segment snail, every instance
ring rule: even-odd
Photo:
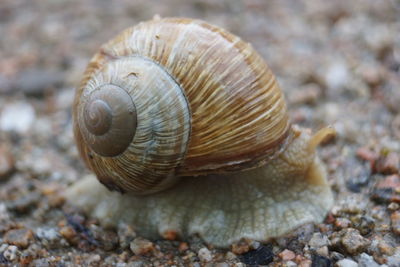
[[[73,108],[74,134],[79,152],[86,165],[97,177],[90,175],[70,187],[66,195],[71,204],[81,207],[105,225],[116,225],[121,222],[130,223],[141,236],[149,238],[185,238],[196,233],[207,242],[216,246],[225,247],[243,238],[263,241],[282,235],[307,222],[321,222],[333,204],[333,199],[324,165],[315,153],[319,143],[335,132],[329,126],[313,134],[291,123],[284,96],[268,66],[251,45],[225,30],[200,20],[181,18],[156,18],[127,29],[103,46],[90,62],[75,96]]]

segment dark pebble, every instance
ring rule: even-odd
[[[352,217],[351,220],[354,226],[362,235],[366,235],[368,234],[374,229],[375,225],[375,221],[372,217],[364,215],[357,215],[359,216]]]
[[[399,203],[400,203],[400,194],[392,188],[375,188],[371,191],[370,198],[378,204],[394,202]]]
[[[375,170],[377,173],[386,174],[395,174],[399,172],[400,159],[398,154],[393,152],[391,152],[386,155],[379,157],[375,165]]]
[[[15,166],[14,165],[15,161],[12,155],[9,147],[4,145],[1,145],[0,148],[0,180],[4,180],[4,179],[9,177],[13,172],[15,170]]]
[[[7,206],[8,210],[16,212],[22,214],[28,213],[29,211],[37,206],[40,200],[40,194],[36,193],[37,192],[32,192],[27,195],[10,202],[7,203]]]
[[[239,256],[240,261],[248,265],[266,265],[272,262],[273,260],[274,255],[272,251],[272,247],[270,246],[261,246],[256,249],[257,250],[252,250],[246,253]]]
[[[4,257],[3,253],[0,253],[0,264],[8,264],[9,263],[7,259]]]
[[[38,69],[30,69],[32,70],[27,70],[20,73],[16,80],[14,84],[15,89],[21,91],[25,94],[29,96],[41,97],[45,94],[47,89],[61,86],[64,80],[64,75],[62,72],[50,70]]]
[[[370,165],[369,163],[365,163],[365,164],[355,167],[351,173],[351,178],[346,182],[346,186],[348,190],[354,193],[360,193],[362,188],[368,185],[369,179],[370,181],[371,171]]]
[[[364,188],[365,184],[353,179],[350,179],[350,180],[346,182],[346,186],[349,191],[355,193],[360,193],[363,186]]]
[[[313,254],[312,257],[312,263],[311,267],[331,267],[333,266],[332,262],[329,258],[322,256],[321,256],[317,254]]]
[[[20,248],[27,248],[32,241],[34,240],[34,236],[32,231],[29,229],[15,229],[7,232],[4,236],[4,242],[10,244],[14,245]]]
[[[99,247],[107,251],[110,251],[118,247],[119,243],[119,239],[116,233],[112,231],[106,231],[103,229],[94,225],[90,229],[94,239],[98,242]]]
[[[391,214],[391,221],[392,229],[395,234],[400,235],[400,211],[397,211]]]
[[[99,244],[95,238],[94,238],[92,233],[84,224],[84,218],[81,216],[77,214],[73,215],[65,214],[66,218],[69,225],[78,233],[80,233],[83,238],[87,240],[88,243],[95,246],[99,246]]]

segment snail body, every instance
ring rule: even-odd
[[[168,18],[149,21],[128,29],[103,46],[90,62],[74,100],[74,132],[79,151],[86,164],[96,175],[99,181],[112,191],[125,192],[124,196],[104,189],[91,178],[85,179],[69,189],[67,195],[71,202],[84,207],[105,223],[112,224],[122,221],[133,224],[141,234],[154,238],[173,232],[182,237],[197,233],[208,242],[220,246],[225,246],[244,237],[264,240],[284,233],[305,222],[322,220],[332,203],[332,196],[326,181],[326,173],[315,152],[316,146],[333,130],[325,128],[313,136],[291,125],[283,94],[269,68],[251,46],[225,30],[198,20]]]

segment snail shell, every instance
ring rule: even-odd
[[[74,131],[79,150],[86,163],[104,185],[113,190],[131,192],[131,194],[121,194],[107,190],[91,175],[84,177],[66,190],[65,195],[69,203],[84,209],[86,213],[98,219],[101,224],[114,227],[122,222],[131,225],[144,237],[154,239],[161,237],[169,239],[184,238],[197,234],[209,244],[225,247],[244,238],[263,242],[286,233],[307,222],[321,222],[333,204],[333,196],[328,182],[325,167],[319,158],[316,149],[321,142],[336,132],[328,126],[314,133],[290,124],[283,95],[268,67],[252,47],[235,36],[219,28],[198,20],[169,18],[146,22],[125,31],[102,47],[89,64],[83,80],[76,94],[74,105]],[[189,176],[172,186],[181,176]]]
[[[180,177],[226,172],[253,168],[264,164],[285,148],[291,138],[290,123],[284,97],[274,77],[263,60],[248,43],[222,29],[198,20],[175,18],[151,20],[128,29],[103,46],[90,62],[75,97],[74,108],[74,132],[80,153],[87,165],[109,189],[145,194],[163,190],[175,182]]]

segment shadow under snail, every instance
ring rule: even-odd
[[[164,18],[144,22],[126,30],[103,46],[90,62],[75,96],[73,111],[75,139],[81,156],[105,188],[91,175],[67,189],[67,198],[72,204],[80,206],[105,225],[115,225],[121,222],[131,224],[141,236],[149,238],[185,238],[196,233],[207,242],[216,246],[224,247],[243,238],[265,241],[272,237],[282,235],[307,222],[321,222],[334,202],[324,167],[316,154],[317,144],[335,132],[329,126],[313,134],[290,123],[284,97],[273,75],[262,58],[250,45],[231,33],[202,21],[182,18]]]

